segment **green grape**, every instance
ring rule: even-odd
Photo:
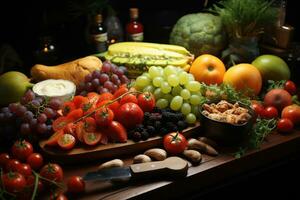
[[[179,76],[179,82],[182,86],[183,85],[187,84],[189,80],[188,73],[184,71],[180,73]]]
[[[161,77],[155,77],[152,82],[152,84],[156,87],[160,87],[162,82],[165,80]]]
[[[199,106],[200,105],[192,105],[191,108],[191,112],[197,117],[200,115]]]
[[[142,75],[142,76],[137,77],[135,84],[139,87],[145,88],[143,87],[150,85],[150,79],[146,76]]]
[[[197,95],[191,95],[190,98],[190,103],[193,105],[199,105],[201,101],[201,97]]]
[[[183,103],[181,107],[181,113],[185,115],[189,114],[191,111],[191,105],[188,103]]]
[[[144,76],[148,78],[149,79],[151,79],[151,77],[148,72],[144,72],[141,76]]]
[[[176,76],[178,75],[172,74],[170,75],[169,75],[167,80],[169,84],[170,85],[174,87],[178,85],[179,85],[179,78]]]
[[[181,86],[177,85],[177,86],[172,88],[172,95],[175,96],[180,95],[182,88]]]
[[[161,109],[168,107],[169,103],[168,100],[164,99],[158,99],[160,100],[156,101],[156,106]]]
[[[153,93],[155,89],[155,87],[151,85],[146,86],[143,90],[143,92],[149,92]]]
[[[180,109],[182,105],[183,102],[183,98],[180,96],[175,96],[170,103],[170,107],[171,109],[176,111]]]
[[[159,99],[163,97],[164,94],[162,93],[161,88],[156,88],[153,93],[154,97],[156,98],[154,99]]]
[[[170,103],[171,101],[173,98],[174,97],[170,94],[164,94],[162,98],[167,99]]]
[[[196,116],[192,113],[190,113],[186,115],[186,122],[190,124],[194,124],[196,121]]]
[[[185,100],[190,98],[191,94],[189,90],[185,89],[183,89],[182,91],[181,89],[180,95],[181,95],[184,100],[185,98]]]
[[[159,68],[154,66],[151,66],[148,71],[149,74],[152,79],[156,77],[161,77],[162,75],[162,74]]]
[[[197,81],[190,81],[185,85],[188,90],[192,92],[199,91],[200,89],[200,83]]]
[[[164,81],[165,82],[162,82],[161,86],[160,86],[163,93],[168,94],[166,93],[170,93],[172,88],[171,87],[168,83]]]
[[[193,75],[192,74],[188,74],[188,77],[189,81],[195,81],[195,79]]]
[[[167,77],[171,75],[172,74],[176,74],[177,72],[176,68],[173,66],[168,66],[164,68],[164,76]]]

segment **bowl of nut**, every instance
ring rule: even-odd
[[[232,146],[240,144],[246,139],[248,134],[253,126],[255,120],[255,116],[254,112],[252,108],[240,102],[233,102],[225,100],[221,100],[219,101],[215,101],[204,103],[200,108],[200,117],[201,125],[203,128],[205,136],[217,142],[218,144],[226,146]]]

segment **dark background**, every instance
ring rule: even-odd
[[[0,23],[1,27],[0,36],[0,44],[9,44],[14,48],[21,59],[22,63],[16,69],[27,73],[32,65],[38,62],[34,56],[34,52],[38,47],[40,37],[46,35],[52,36],[58,55],[58,59],[52,64],[56,64],[82,56],[88,55],[87,46],[85,38],[86,22],[86,16],[72,17],[70,10],[70,5],[75,2],[90,2],[93,0],[55,0],[33,1],[2,1],[0,8]],[[140,10],[140,21],[144,24],[145,30],[145,41],[158,42],[167,43],[172,27],[181,16],[188,13],[198,12],[203,10],[204,0],[138,0],[107,0],[112,7],[116,10],[117,14],[123,26],[129,21],[129,15],[128,11],[130,7],[138,7]],[[297,18],[297,8],[296,1],[288,1],[287,8],[286,22],[296,27],[295,40],[299,42],[300,38],[298,27],[300,27]],[[209,0],[208,6],[215,2],[215,0]],[[16,68],[6,68],[6,71],[12,70]]]

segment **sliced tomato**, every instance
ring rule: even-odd
[[[53,128],[54,132],[56,132],[62,129],[69,123],[72,121],[71,119],[64,116],[63,116],[61,117],[60,117],[53,121],[52,126],[52,130]]]
[[[88,132],[94,132],[96,129],[96,122],[94,118],[92,117],[88,117],[84,119],[84,130]]]
[[[114,99],[115,99],[129,91],[126,84],[124,84],[120,86],[118,90],[114,93]]]
[[[84,132],[83,139],[85,144],[92,146],[97,144],[101,139],[102,134],[99,132]]]
[[[63,115],[65,115],[65,116],[71,112],[72,111],[76,109],[76,107],[74,103],[70,101],[67,101],[69,102],[65,102],[63,105],[62,110]]]
[[[64,128],[64,133],[66,134],[70,134],[76,137],[76,125],[75,124],[71,122],[72,123],[68,123]]]
[[[82,109],[78,108],[70,112],[67,116],[67,118],[71,120],[72,121],[74,121],[78,119],[84,115],[84,113]]]
[[[97,104],[105,100],[110,100],[114,99],[114,97],[111,93],[107,92],[102,94],[99,96],[99,98]]]
[[[73,148],[75,146],[76,140],[74,136],[70,134],[64,134],[59,137],[57,142],[60,147],[65,150],[69,150]]]
[[[108,142],[108,138],[106,134],[102,134],[101,138],[99,143],[103,144],[107,144]]]
[[[72,101],[73,101],[74,104],[76,108],[80,108],[82,103],[85,101],[86,101],[87,97],[85,97],[78,95],[79,96],[75,96]]]
[[[81,142],[83,142],[83,138],[84,126],[84,122],[80,121],[81,122],[76,123],[76,135],[77,139]]]
[[[45,145],[52,146],[56,146],[58,144],[58,140],[63,134],[64,136],[64,132],[62,128],[61,130],[55,132],[45,143]]]
[[[87,97],[92,104],[96,104],[98,101],[100,97],[100,95],[95,92],[91,92],[87,94]]]

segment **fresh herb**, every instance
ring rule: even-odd
[[[273,80],[268,80],[267,83],[267,91],[271,91],[270,90],[278,88],[283,89],[286,82],[286,80],[275,81]]]

